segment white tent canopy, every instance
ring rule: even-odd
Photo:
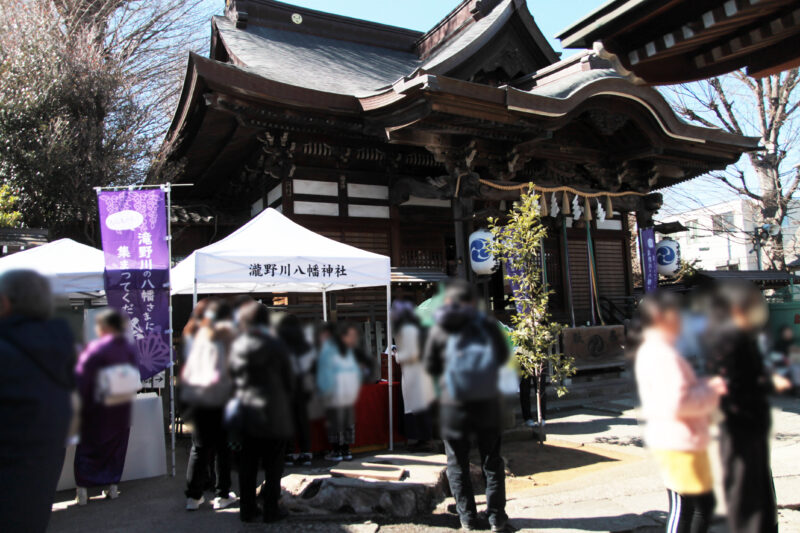
[[[197,294],[288,292],[322,292],[323,316],[327,320],[325,292],[362,287],[387,286],[387,353],[390,353],[392,335],[389,317],[391,273],[390,258],[362,250],[319,235],[295,223],[270,207],[226,238],[196,251],[171,270],[172,294],[193,294],[196,302]],[[392,365],[389,365],[389,431],[390,449],[393,449]]]
[[[74,241],[70,239],[61,239],[56,241],[0,258],[0,273],[17,269],[30,269],[38,272],[49,279],[54,294],[95,292],[104,290],[104,253],[100,250]]]
[[[173,268],[171,275],[172,294],[205,294],[271,292],[324,292],[351,288],[389,285],[391,277],[390,258],[359,249],[319,235],[293,222],[270,207],[226,238],[196,251]]]

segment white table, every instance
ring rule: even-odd
[[[162,398],[155,393],[138,394],[133,404],[132,415],[132,424],[122,477],[120,481],[126,481],[161,476],[167,474],[166,446],[165,442],[162,403]],[[74,471],[73,467],[75,454],[75,445],[67,448],[64,464],[57,488],[59,490],[75,489]]]

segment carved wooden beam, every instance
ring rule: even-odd
[[[448,175],[435,178],[429,178],[424,181],[411,178],[403,178],[395,182],[390,192],[390,201],[392,205],[398,205],[404,203],[412,196],[423,198],[447,200],[453,198],[455,191],[455,185]],[[502,190],[481,183],[477,174],[471,173],[462,176],[459,196],[467,198],[501,201],[513,201],[518,199],[523,189]],[[645,196],[631,195],[611,197],[612,207],[617,211],[649,213],[651,218],[654,213],[658,211],[663,203],[663,196],[659,193],[652,193]],[[509,186],[508,182],[492,182],[499,186]],[[595,193],[600,191],[585,191]]]

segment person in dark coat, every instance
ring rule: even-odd
[[[6,533],[43,533],[47,527],[56,488],[63,464],[68,430],[73,413],[71,398],[74,384],[73,372],[75,361],[74,339],[65,321],[52,319],[52,297],[48,280],[33,271],[17,270],[0,274],[0,403],[0,492],[0,530]]]
[[[131,422],[131,402],[108,406],[96,397],[98,374],[108,367],[126,364],[138,369],[138,357],[134,348],[125,337],[126,320],[118,310],[109,309],[99,314],[96,320],[97,338],[89,344],[80,356],[76,368],[76,380],[81,399],[81,426],[80,441],[76,449],[74,471],[77,488],[77,500],[79,505],[85,505],[88,501],[87,487],[110,486],[104,495],[111,500],[118,497],[117,485],[122,475],[128,444]]]
[[[728,513],[728,525],[731,533],[772,533],[778,531],[777,507],[770,462],[769,435],[771,424],[770,405],[768,395],[791,387],[791,383],[783,377],[770,374],[765,367],[762,354],[758,346],[757,335],[766,322],[768,313],[766,303],[756,287],[748,284],[728,284],[717,288],[713,297],[714,313],[705,341],[710,374],[718,374],[724,379],[728,390],[720,405],[725,420],[720,425],[719,443]]]
[[[504,461],[501,456],[501,397],[497,385],[499,368],[506,363],[509,353],[503,334],[495,322],[476,310],[473,288],[464,282],[453,282],[446,288],[444,305],[437,317],[437,322],[430,331],[425,350],[425,367],[432,376],[440,378],[441,391],[440,406],[441,431],[447,457],[447,475],[463,530],[480,529],[470,475],[469,456],[472,436],[476,439],[486,483],[487,514],[492,531],[498,532],[509,530],[506,506]],[[460,356],[486,365],[479,368],[460,368],[456,361]],[[490,354],[490,361],[475,354]],[[464,387],[455,386],[460,382]]]
[[[256,482],[259,466],[264,467],[265,481],[261,489],[262,509],[261,515],[265,522],[273,522],[284,518],[287,513],[278,507],[281,489],[280,485],[287,442],[293,435],[291,400],[294,380],[289,353],[285,345],[270,334],[268,309],[263,305],[253,302],[242,306],[239,315],[239,325],[242,332],[233,343],[230,360],[230,369],[234,382],[234,396],[239,404],[241,450],[239,472],[240,496],[240,519],[244,522],[253,521],[259,515],[256,500]]]
[[[289,350],[294,376],[294,383],[292,399],[292,405],[294,429],[299,454],[295,455],[293,446],[287,447],[286,465],[310,466],[312,462],[311,443],[311,429],[309,417],[309,403],[313,394],[315,385],[314,367],[316,362],[316,352],[306,338],[301,324],[296,315],[289,314],[282,319],[277,328],[277,335]]]

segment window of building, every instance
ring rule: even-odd
[[[695,239],[700,236],[699,221],[696,219],[686,221],[685,225],[688,230],[688,235],[689,239]]]
[[[732,212],[723,213],[712,215],[712,233],[715,235],[719,235],[731,232],[734,230],[734,213]]]

